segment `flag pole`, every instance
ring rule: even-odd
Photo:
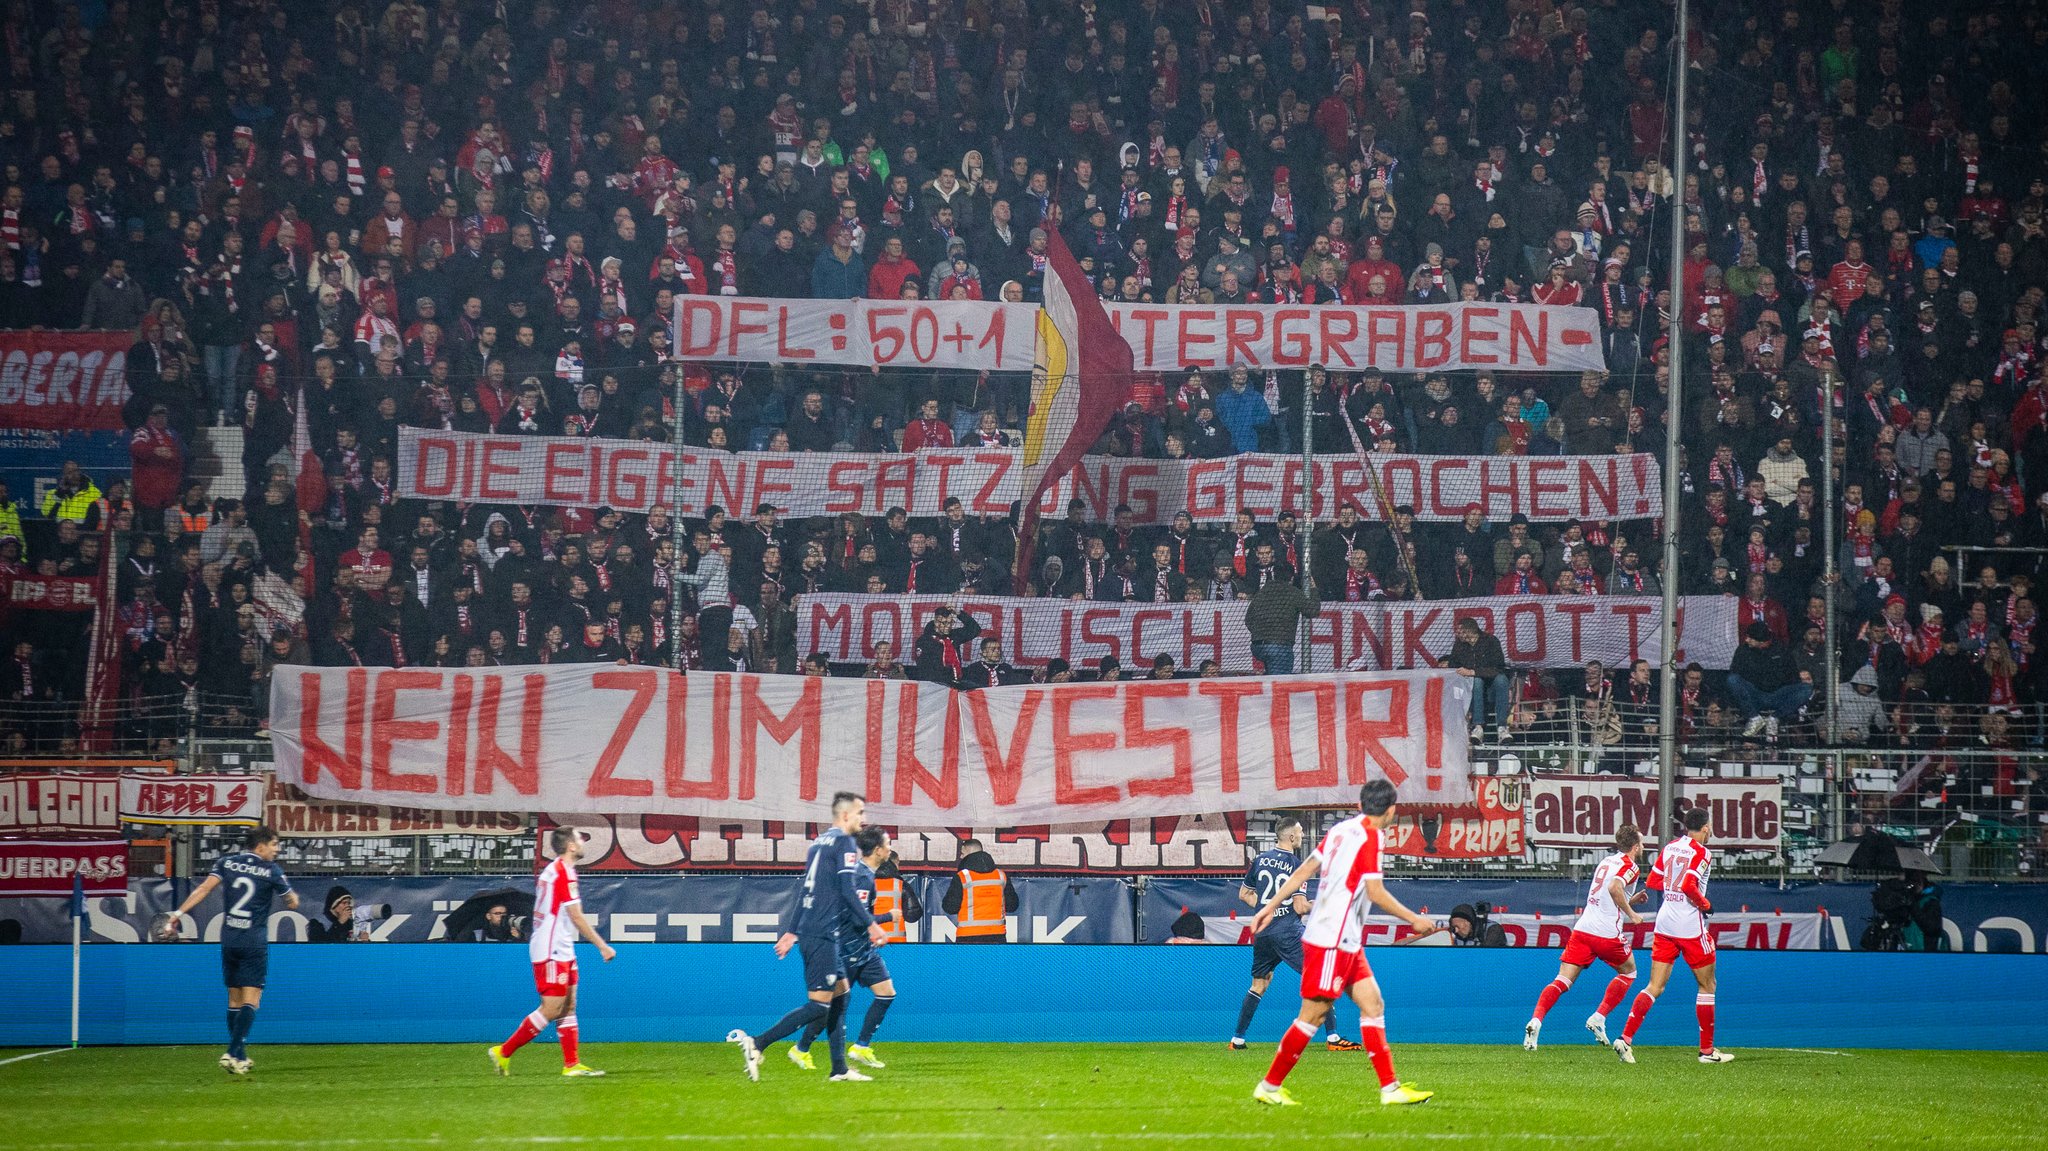
[[[1660,682],[1657,826],[1654,833],[1660,842],[1669,832],[1675,805],[1678,754],[1678,701],[1677,628],[1680,500],[1679,465],[1683,419],[1684,262],[1686,233],[1683,179],[1688,162],[1686,112],[1688,0],[1676,0],[1673,146],[1669,287],[1669,385],[1666,406],[1666,438],[1663,479],[1662,599],[1660,617]]]

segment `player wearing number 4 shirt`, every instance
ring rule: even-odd
[[[1663,901],[1655,921],[1651,975],[1647,989],[1637,996],[1621,1037],[1612,1046],[1623,1063],[1635,1063],[1632,1047],[1635,1034],[1668,981],[1674,962],[1682,956],[1693,971],[1699,988],[1695,1006],[1699,1027],[1699,1062],[1708,1064],[1731,1063],[1733,1056],[1714,1047],[1715,1007],[1715,948],[1704,917],[1712,911],[1706,894],[1712,862],[1706,844],[1712,833],[1709,812],[1703,807],[1693,807],[1677,820],[1679,836],[1664,846],[1646,885],[1663,893]]]
[[[299,899],[275,859],[282,846],[276,831],[259,825],[247,834],[244,850],[220,857],[205,880],[166,918],[159,937],[176,939],[179,921],[218,887],[223,889],[224,909],[220,935],[223,976],[228,993],[227,1025],[229,1043],[218,1064],[235,1076],[247,1074],[254,1064],[246,1055],[246,1040],[256,1018],[267,976],[268,924],[273,899],[282,895],[287,909],[297,910]]]
[[[566,1077],[596,1077],[605,1074],[579,1061],[580,1027],[575,1013],[578,978],[575,945],[579,936],[597,948],[604,962],[612,961],[616,952],[595,932],[582,911],[574,864],[584,852],[583,835],[571,828],[557,828],[549,833],[549,848],[557,857],[542,870],[537,880],[535,904],[529,927],[529,954],[541,1003],[504,1043],[486,1049],[493,1069],[501,1076],[510,1074],[511,1056],[553,1023],[557,1030]]]
[[[1302,1005],[1297,1019],[1283,1038],[1269,1071],[1253,1092],[1256,1102],[1286,1106],[1297,1105],[1283,1084],[1338,997],[1348,994],[1361,1010],[1361,1038],[1379,1079],[1381,1104],[1394,1105],[1426,1102],[1433,1095],[1398,1082],[1386,1036],[1383,997],[1362,953],[1364,918],[1374,903],[1403,920],[1420,933],[1435,925],[1397,901],[1384,887],[1381,869],[1382,831],[1397,815],[1395,787],[1387,780],[1374,780],[1361,787],[1359,814],[1334,826],[1307,860],[1266,901],[1251,923],[1255,935],[1264,932],[1285,904],[1312,879],[1321,876],[1318,897],[1310,909],[1303,932]]]
[[[1544,1017],[1582,972],[1597,960],[1606,962],[1618,972],[1609,985],[1598,1008],[1584,1024],[1599,1045],[1607,1046],[1606,1018],[1631,987],[1636,969],[1631,951],[1624,934],[1624,923],[1639,924],[1644,920],[1630,906],[1647,898],[1647,892],[1629,893],[1638,873],[1643,847],[1640,833],[1633,825],[1623,824],[1617,831],[1614,851],[1596,868],[1582,912],[1565,947],[1557,975],[1541,992],[1532,1017],[1525,1026],[1524,1049],[1536,1051]]]

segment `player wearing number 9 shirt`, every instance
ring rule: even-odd
[[[275,861],[282,845],[274,829],[258,826],[247,834],[244,850],[221,856],[205,879],[171,914],[165,933],[175,937],[178,921],[217,888],[222,889],[225,906],[220,935],[223,976],[228,992],[227,1029],[230,1043],[218,1063],[233,1075],[247,1074],[254,1064],[247,1058],[245,1045],[261,1001],[267,973],[268,923],[273,899],[282,896],[288,909],[296,910],[300,903],[281,867]]]

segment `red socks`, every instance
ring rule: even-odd
[[[1696,1014],[1700,1032],[1699,1045],[1702,1052],[1714,1050],[1715,1012],[1715,995],[1702,993],[1696,996]]]
[[[1605,992],[1596,1014],[1604,1018],[1619,1004],[1633,983],[1633,975],[1617,975],[1612,979]]]
[[[578,1047],[580,1035],[577,1017],[572,1013],[563,1016],[557,1023],[558,1038],[565,1067],[573,1067],[579,1062]]]
[[[1361,1040],[1369,1055],[1380,1084],[1383,1088],[1392,1086],[1397,1082],[1390,1048],[1387,1042],[1383,1017],[1361,1017]]]
[[[1647,991],[1639,992],[1634,1002],[1622,1035],[1623,1039],[1632,1043],[1636,1033],[1656,1000]]]
[[[1560,978],[1552,980],[1540,993],[1532,1017],[1539,1021],[1543,1020],[1555,1003],[1570,987],[1569,983]]]
[[[502,1054],[509,1056],[539,1035],[548,1026],[548,1021],[537,1008],[525,1018],[512,1036],[501,1045]]]
[[[1316,1034],[1317,1028],[1297,1018],[1284,1035],[1264,1081],[1268,1087],[1280,1087]]]

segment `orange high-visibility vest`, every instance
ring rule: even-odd
[[[903,885],[900,877],[883,878],[877,876],[873,913],[884,930],[887,943],[907,942],[907,923],[902,912],[903,894]]]
[[[988,872],[961,871],[957,873],[962,886],[960,909],[956,917],[956,937],[963,938],[1006,934],[1005,893],[1006,877],[1001,869]]]

